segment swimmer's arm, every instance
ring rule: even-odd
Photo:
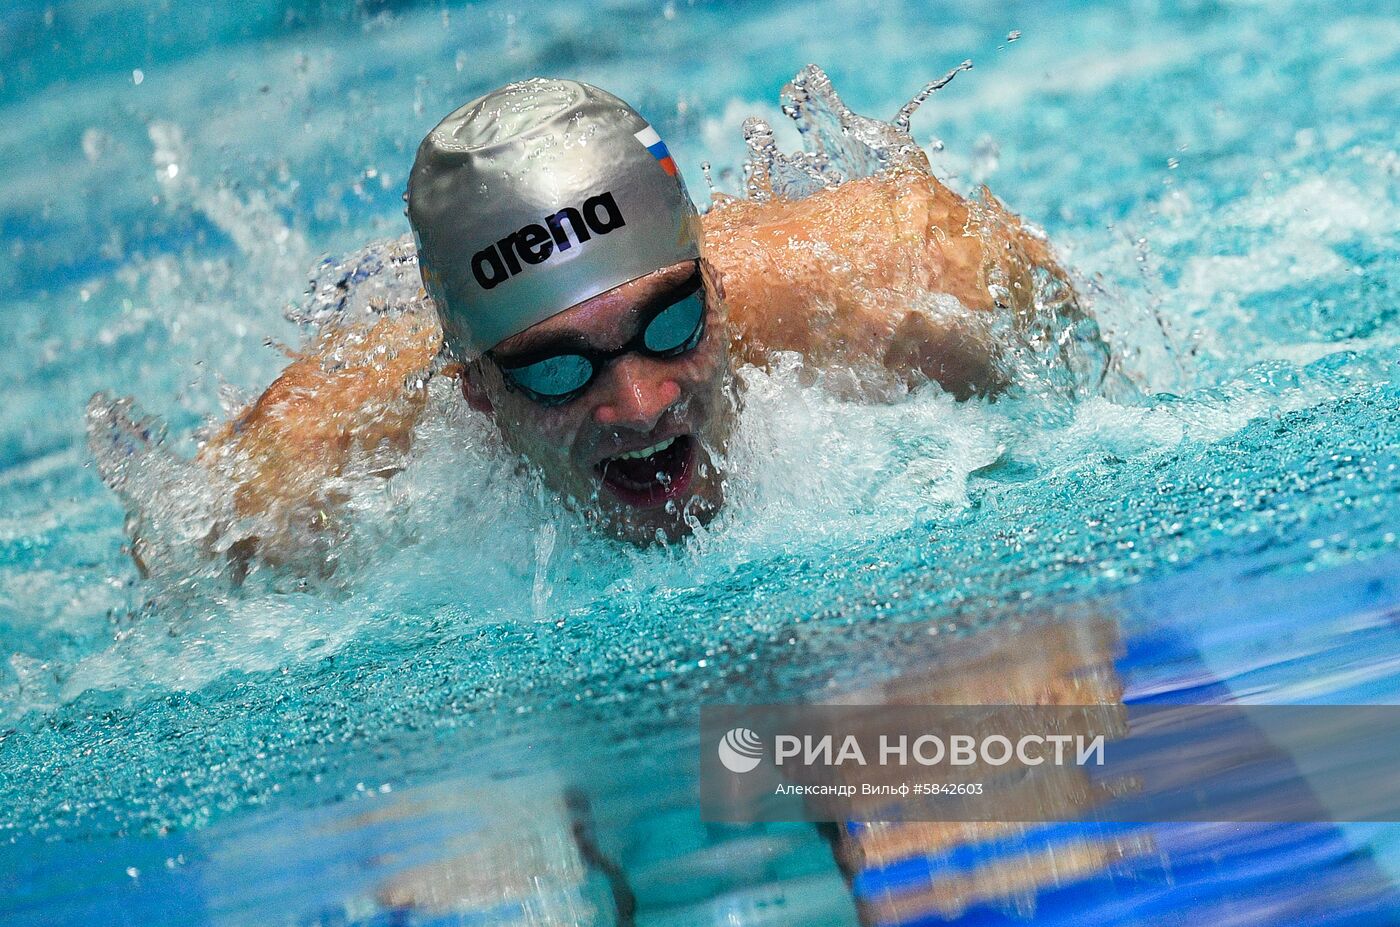
[[[741,358],[760,364],[774,351],[798,351],[817,366],[878,367],[907,382],[933,378],[958,397],[994,393],[1006,385],[999,346],[985,323],[1000,301],[1020,319],[1034,311],[1033,276],[1038,268],[1073,291],[1045,245],[988,196],[987,203],[969,203],[925,172],[910,171],[849,182],[799,201],[735,202],[712,211],[704,217],[708,254],[721,275]]]
[[[420,313],[386,315],[373,323],[324,334],[294,360],[256,401],[217,431],[199,451],[199,461],[233,484],[235,514],[260,521],[263,534],[254,544],[262,560],[279,561],[278,548],[305,538],[307,529],[321,529],[339,501],[333,482],[354,461],[368,474],[390,475],[409,444],[411,431],[426,404],[426,382],[441,341],[437,321]]]
[[[1118,627],[1113,617],[1078,616],[1074,621],[1041,621],[1028,615],[1014,632],[995,627],[936,649],[939,658],[842,699],[852,705],[943,705],[1102,706],[1101,718],[1122,717],[1123,684],[1112,663],[1121,651]],[[997,798],[998,821],[900,820],[908,815],[883,815],[878,805],[858,806],[862,812],[888,823],[860,829],[828,828],[826,833],[839,866],[850,881],[867,869],[884,870],[922,858],[939,858],[959,849],[1000,842],[1013,846],[1036,826],[1016,821],[1079,820],[1110,793],[1090,783],[1080,768],[1046,769],[1033,782],[1004,777],[983,784]],[[1103,838],[1088,824],[1073,836],[1053,839],[1048,846],[1036,846],[1033,839],[1015,853],[1002,856],[989,852],[975,865],[921,879],[911,878],[895,892],[868,894],[856,900],[862,924],[881,924],[956,918],[964,908],[977,904],[1002,905],[1053,886],[1100,874],[1126,859],[1147,852],[1146,845]],[[941,785],[960,781],[934,766],[909,773],[897,767],[873,767],[864,774],[868,783],[898,786],[907,781]]]

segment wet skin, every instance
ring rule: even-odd
[[[703,216],[707,326],[703,342],[692,353],[668,361],[632,354],[616,359],[574,404],[544,407],[508,390],[490,358],[456,369],[470,405],[490,415],[504,436],[566,500],[618,536],[642,541],[686,532],[687,520],[659,505],[639,505],[606,486],[599,461],[680,433],[693,435],[697,446],[684,509],[703,523],[722,502],[720,475],[709,464],[730,433],[733,410],[724,385],[732,363],[765,364],[775,351],[795,352],[814,367],[851,369],[862,384],[888,380],[910,386],[933,379],[958,398],[993,395],[1006,384],[998,361],[1000,346],[978,335],[978,317],[997,309],[989,283],[1003,280],[1001,299],[1016,318],[1032,318],[1034,272],[1061,281],[1071,298],[1062,311],[1074,317],[1081,313],[1067,279],[1044,243],[994,201],[979,206],[962,198],[925,172],[907,171],[849,182],[798,201],[740,202]],[[237,515],[257,521],[259,534],[245,544],[266,562],[296,561],[306,529],[333,530],[339,500],[329,488],[356,454],[407,451],[413,426],[426,406],[426,382],[441,347],[441,331],[430,310],[383,314],[371,323],[327,329],[302,351],[260,398],[209,438],[198,459],[232,485]],[[685,264],[646,276],[553,317],[496,347],[506,360],[537,337],[577,334],[599,349],[616,348],[636,333],[638,307],[680,285],[690,269]],[[929,294],[946,294],[963,308],[953,315],[930,313],[923,304]]]
[[[676,537],[690,530],[690,521],[707,522],[722,505],[722,480],[714,458],[722,453],[732,428],[733,412],[725,315],[711,276],[696,262],[683,262],[634,280],[558,314],[504,341],[468,367],[460,380],[468,404],[493,418],[506,442],[576,508],[599,521],[617,535],[634,541]],[[507,385],[500,369],[554,351],[567,352],[582,342],[599,351],[612,351],[632,339],[647,320],[649,311],[690,295],[698,288],[706,292],[705,333],[694,349],[672,358],[649,357],[634,351],[612,360],[579,397],[559,405],[542,405]],[[634,462],[618,457],[670,442],[663,451]]]

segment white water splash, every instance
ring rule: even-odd
[[[347,530],[335,543],[333,579],[317,584],[256,568],[241,590],[231,589],[221,565],[200,548],[211,526],[227,516],[227,499],[195,467],[169,452],[157,426],[123,401],[100,400],[92,410],[98,466],[177,569],[142,588],[154,606],[135,611],[109,646],[57,669],[18,653],[10,671],[24,680],[12,709],[46,711],[88,689],[197,688],[231,670],[260,670],[330,655],[360,634],[419,636],[432,628],[498,621],[559,621],[602,596],[639,604],[657,592],[723,582],[740,567],[782,554],[885,537],[910,525],[964,514],[985,489],[977,472],[1012,462],[1041,477],[1098,452],[1142,455],[1189,440],[1218,440],[1257,416],[1322,400],[1337,390],[1320,377],[1288,383],[1290,368],[1242,381],[1224,392],[1153,404],[1125,403],[1094,396],[1066,403],[1051,417],[1031,399],[959,404],[932,386],[882,406],[849,401],[836,378],[814,377],[794,358],[778,358],[769,368],[740,370],[746,397],[729,461],[729,506],[719,519],[679,546],[638,551],[598,537],[518,466],[484,418],[468,410],[446,380],[431,383],[429,404],[397,476],[387,481],[373,474],[381,462],[355,461],[336,487],[346,494]],[[800,92],[785,99],[811,128],[798,134],[807,157],[777,157],[777,132],[764,195],[796,195],[891,165],[894,151],[915,160],[907,133],[888,147],[892,124],[854,123],[827,81],[809,68]],[[327,328],[386,312],[421,311],[416,265],[406,238],[377,243],[317,269],[306,300],[288,313],[298,323]],[[233,238],[276,228],[252,196],[221,219]],[[170,179],[170,191],[219,212],[229,203],[192,185],[182,166]],[[158,167],[182,164],[177,136],[162,136]],[[298,239],[289,233],[290,251],[273,240],[256,260],[292,261]],[[1048,355],[1029,350],[1019,377],[1029,380]],[[853,123],[870,129],[834,140],[823,136]],[[1201,278],[1190,286],[1219,287],[1224,281]]]

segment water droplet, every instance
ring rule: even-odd
[[[959,72],[970,70],[973,66],[972,59],[967,59],[940,78],[930,82],[917,94],[899,110],[892,122],[895,128],[902,132],[908,131],[912,115],[927,98],[950,83]]]
[[[714,200],[717,190],[712,175],[711,164],[707,160],[701,162],[700,166],[702,174],[707,186],[712,201]]]
[[[765,201],[772,196],[771,175],[777,152],[771,126],[764,120],[758,117],[747,117],[742,126],[743,137],[750,153],[745,167],[747,195],[755,201]]]

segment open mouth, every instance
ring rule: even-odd
[[[607,458],[596,466],[603,483],[622,502],[635,507],[654,507],[684,496],[692,481],[696,451],[695,439],[689,435],[681,435],[660,442],[653,446]]]

